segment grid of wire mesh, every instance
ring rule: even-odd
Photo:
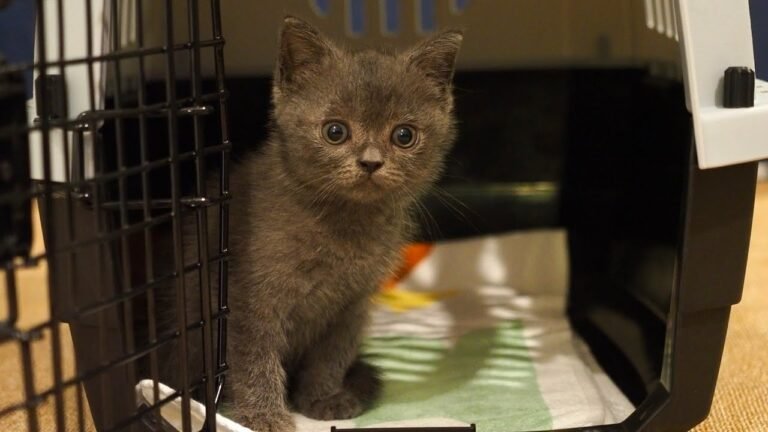
[[[28,431],[42,430],[37,409],[43,403],[54,403],[54,430],[66,431],[64,392],[75,388],[76,430],[87,430],[87,403],[96,428],[102,431],[159,429],[156,415],[161,407],[180,398],[184,431],[191,431],[190,405],[193,395],[205,405],[205,430],[215,430],[215,414],[226,372],[229,158],[231,147],[227,125],[227,95],[224,78],[223,39],[219,0],[106,0],[105,17],[111,24],[107,53],[94,53],[93,8],[97,0],[84,0],[85,57],[66,57],[67,38],[74,23],[66,23],[64,0],[35,0],[35,62],[0,65],[0,262],[4,276],[5,312],[0,317],[0,344],[17,344],[24,391],[23,400],[0,408],[0,418],[25,410]],[[47,263],[49,319],[28,327],[19,325],[18,271]],[[67,73],[80,64],[86,66],[89,109],[70,113]],[[32,345],[42,339],[50,343],[52,385],[39,388]],[[174,349],[175,368],[180,376],[173,393],[161,399],[158,382],[169,361],[168,346]],[[30,253],[33,202],[39,207],[46,252]],[[75,357],[75,372],[67,377],[62,368],[62,331],[71,331]],[[162,41],[155,46],[145,40],[149,4],[153,13],[162,12]],[[27,120],[24,72],[35,71],[36,118]],[[41,143],[42,177],[31,181],[29,145],[35,133]],[[153,399],[137,408],[135,385],[142,377],[153,380]],[[195,251],[185,250],[183,218],[193,218]],[[95,69],[107,67],[105,102],[99,104]],[[147,77],[147,62],[163,58],[163,75],[160,79]],[[188,350],[200,348],[203,357],[201,368],[187,363]],[[135,47],[124,47],[120,40],[121,29],[136,33]],[[199,320],[186,313],[190,297],[199,301]],[[179,14],[186,14],[186,40],[178,41]],[[212,61],[213,79],[203,79],[204,61]],[[64,179],[54,179],[54,164],[64,165]],[[128,30],[119,14],[127,11],[134,17]],[[56,16],[55,31],[46,27],[46,16]],[[210,20],[210,35],[201,35],[203,19]],[[177,322],[165,327],[158,322],[171,315]],[[160,297],[173,298],[171,313]],[[126,85],[125,74],[137,77],[134,85]],[[66,149],[59,154],[52,149],[57,141]],[[51,46],[49,32],[56,31],[57,44]]]

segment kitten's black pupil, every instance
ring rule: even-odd
[[[411,130],[407,128],[403,127],[397,130],[396,134],[396,138],[399,143],[403,145],[407,145],[410,144],[413,138],[413,134]]]
[[[345,134],[343,126],[339,124],[333,124],[329,126],[327,131],[327,135],[330,140],[335,142],[339,141],[344,138],[344,134]]]

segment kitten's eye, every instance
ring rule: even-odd
[[[326,140],[327,141],[332,144],[340,144],[345,141],[348,137],[348,132],[347,128],[344,124],[337,122],[328,122],[323,127],[323,135]]]
[[[416,142],[416,138],[417,136],[416,131],[413,127],[405,125],[401,125],[396,127],[393,131],[392,136],[392,142],[396,145],[402,148],[409,148],[413,146]]]

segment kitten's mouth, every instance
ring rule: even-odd
[[[403,192],[404,186],[396,179],[383,175],[360,175],[355,179],[350,179],[342,193],[346,198],[354,202],[365,204],[388,201],[391,198],[396,198],[407,192]]]
[[[383,186],[383,183],[379,177],[372,174],[364,175],[358,182],[356,182],[355,186],[360,187],[379,187]]]
[[[387,188],[386,182],[377,176],[366,175],[368,176],[361,177],[356,181],[350,185],[349,191],[350,197],[356,200],[368,201],[369,200],[378,198]]]

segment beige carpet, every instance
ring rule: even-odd
[[[38,267],[20,270],[17,274],[19,313],[18,328],[26,329],[47,321],[49,314],[49,306],[47,290],[47,267],[43,264]],[[7,342],[0,345],[0,409],[24,401],[24,390],[21,372],[21,351],[18,343]],[[35,391],[40,392],[50,389],[53,383],[52,368],[53,363],[50,332],[46,332],[41,339],[32,343],[33,374]],[[78,411],[78,400],[82,403],[85,430],[95,430],[90,420],[86,399],[81,391],[81,397],[77,398],[77,388],[68,388],[63,397],[65,417],[64,422],[67,431],[79,431]],[[74,358],[71,338],[66,325],[60,325],[62,351],[63,380],[74,376]],[[37,410],[40,432],[56,431],[55,404],[52,398],[48,398],[45,402],[38,406]],[[0,432],[19,432],[28,431],[26,411],[18,410],[0,418]],[[37,210],[35,208],[35,239],[33,247],[33,255],[43,252],[43,246]],[[5,317],[7,312],[5,281],[4,274],[0,284],[0,317]]]
[[[768,431],[768,183],[761,183],[758,188],[749,258],[743,297],[741,303],[735,306],[732,311],[727,338],[720,374],[713,405],[709,418],[694,431],[699,432],[761,432]]]
[[[768,182],[758,186],[754,226],[743,300],[733,310],[719,381],[710,417],[694,431],[699,432],[768,432]],[[19,272],[20,327],[25,328],[44,321],[49,314],[46,287],[46,268],[40,267]],[[5,343],[0,346],[0,409],[24,400],[23,383],[20,371],[20,352],[16,343]],[[33,344],[35,390],[41,391],[50,387],[52,383],[50,337],[46,333],[45,338]],[[78,393],[72,388],[64,397],[66,431],[78,431]],[[22,432],[28,429],[25,411],[17,411],[0,418],[0,432]],[[55,430],[54,401],[50,398],[37,409],[41,430],[46,432]],[[71,340],[65,326],[62,326],[63,362],[65,379],[74,372]],[[0,283],[0,319],[6,316],[4,277]],[[82,398],[86,430],[94,430],[89,420],[87,403]],[[35,249],[42,250],[39,233]]]

